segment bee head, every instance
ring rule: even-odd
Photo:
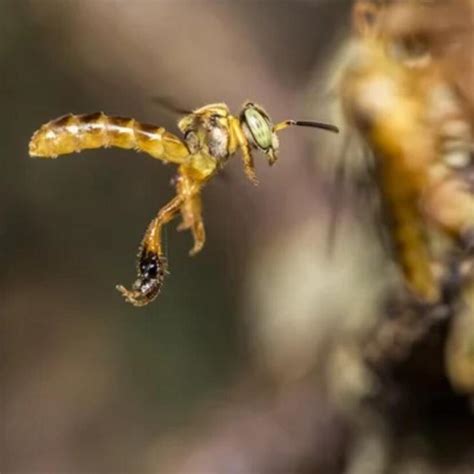
[[[262,107],[251,102],[248,102],[244,104],[240,117],[240,123],[244,133],[249,143],[252,147],[261,151],[267,155],[269,163],[272,164],[276,161],[279,147],[279,141],[272,122],[269,116]]]
[[[333,125],[320,122],[287,120],[274,124],[263,108],[258,105],[251,102],[246,102],[240,115],[240,123],[244,133],[250,145],[266,154],[270,165],[274,164],[278,157],[279,141],[277,133],[291,126],[298,126],[318,128],[336,133],[338,133],[338,128]]]

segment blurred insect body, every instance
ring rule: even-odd
[[[461,100],[432,56],[428,39],[415,32],[390,32],[390,26],[385,23],[384,10],[389,2],[362,0],[356,2],[353,12],[356,35],[351,53],[352,57],[342,76],[339,89],[344,113],[348,121],[358,132],[373,153],[377,185],[379,189],[396,258],[408,287],[414,296],[422,302],[437,303],[442,299],[442,276],[436,270],[436,263],[439,257],[433,249],[431,234],[436,233],[443,238],[454,242],[459,251],[470,253],[474,243],[474,197],[463,172],[472,166],[472,132]]]
[[[381,208],[378,213],[384,234],[392,243],[392,256],[407,289],[396,317],[381,321],[380,333],[375,333],[376,359],[383,364],[395,354],[409,354],[415,342],[434,327],[447,329],[444,373],[458,392],[474,395],[474,135],[472,82],[466,58],[472,59],[474,25],[471,0],[424,1],[420,0],[355,0],[353,12],[354,35],[337,82],[342,113],[350,130],[354,130],[364,148],[370,150],[366,155],[369,171],[368,180],[378,191]],[[401,328],[393,337],[377,339],[377,334],[382,335],[391,327]],[[396,291],[387,295],[389,299],[400,294]],[[440,316],[449,317],[439,326]]]
[[[196,255],[202,248],[205,241],[205,231],[202,216],[201,189],[226,163],[240,149],[246,175],[253,183],[257,185],[252,150],[258,150],[266,154],[270,166],[277,160],[279,145],[277,132],[291,126],[307,126],[337,132],[337,127],[322,123],[287,120],[274,125],[265,111],[258,105],[247,101],[238,117],[231,115],[227,106],[222,103],[207,105],[185,115],[177,124],[184,137],[184,141],[168,132],[164,128],[140,123],[130,118],[114,117],[99,113],[84,115],[68,115],[44,124],[32,137],[29,147],[30,156],[51,158],[88,149],[115,147],[142,151],[157,159],[179,165],[176,183],[176,196],[163,207],[151,222],[141,243],[137,266],[138,277],[130,290],[117,286],[127,301],[137,306],[147,305],[159,294],[166,272],[167,264],[163,252],[161,236],[163,226],[180,213],[182,220],[177,230],[190,230],[195,241],[189,255]]]

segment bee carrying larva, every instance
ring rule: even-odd
[[[30,156],[51,158],[88,149],[116,147],[141,151],[156,159],[178,165],[176,184],[176,196],[160,209],[159,213],[150,223],[140,246],[137,265],[138,276],[130,291],[119,284],[117,288],[127,301],[136,306],[144,306],[156,298],[160,291],[166,273],[167,265],[162,246],[161,234],[164,225],[181,213],[182,220],[177,230],[190,230],[195,241],[189,255],[196,255],[202,248],[205,241],[205,230],[202,216],[201,191],[204,185],[223,168],[229,158],[240,150],[246,175],[252,183],[257,184],[252,153],[252,149],[265,153],[271,166],[278,158],[279,143],[277,133],[290,126],[302,126],[313,127],[334,132],[339,131],[335,126],[319,122],[288,120],[274,124],[263,108],[256,104],[247,101],[238,117],[231,115],[227,105],[220,103],[207,105],[185,115],[177,124],[184,136],[183,140],[160,127],[140,123],[130,118],[114,117],[99,113],[84,115],[67,115],[45,124],[33,134],[29,147]]]

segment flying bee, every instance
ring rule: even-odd
[[[238,116],[233,116],[225,103],[210,104],[188,113],[179,120],[178,127],[183,134],[183,140],[161,127],[141,123],[131,118],[109,116],[101,112],[87,115],[67,115],[45,124],[34,133],[29,145],[29,154],[34,157],[51,158],[88,149],[115,147],[140,151],[164,162],[178,165],[175,197],[163,206],[149,225],[140,246],[137,265],[137,278],[130,291],[121,285],[116,287],[128,302],[136,306],[144,306],[156,298],[160,291],[168,268],[162,245],[162,227],[181,213],[181,221],[177,230],[190,230],[195,241],[189,255],[195,255],[202,249],[205,242],[205,231],[202,214],[201,191],[204,185],[220,171],[231,157],[240,150],[246,175],[252,183],[257,184],[252,151],[261,151],[267,158],[270,165],[274,164],[278,157],[279,143],[277,133],[291,126],[312,127],[338,133],[337,127],[321,122],[287,120],[274,124],[263,108],[253,102],[246,102]]]

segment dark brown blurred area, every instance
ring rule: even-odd
[[[245,0],[3,0],[0,4],[0,75],[2,150],[0,217],[1,293],[0,472],[5,473],[69,473],[272,474],[276,473],[367,474],[470,474],[474,468],[472,418],[439,424],[442,434],[432,445],[431,438],[415,432],[398,444],[389,423],[360,401],[381,387],[360,360],[358,345],[373,323],[384,286],[378,248],[347,215],[333,256],[327,253],[327,202],[323,180],[312,161],[331,159],[339,148],[338,138],[303,129],[290,130],[282,134],[280,160],[270,169],[262,159],[257,159],[258,188],[247,181],[237,159],[203,193],[207,241],[203,252],[191,259],[187,255],[192,239],[170,225],[165,233],[171,272],[157,301],[139,310],[123,302],[113,285],[132,281],[137,246],[149,221],[174,192],[169,184],[174,170],[143,155],[116,149],[89,152],[48,162],[28,159],[26,146],[33,131],[44,122],[63,114],[102,111],[162,125],[176,134],[176,117],[158,106],[152,97],[167,97],[186,109],[224,100],[235,112],[247,98],[262,104],[275,120],[291,118],[331,120],[326,78],[335,53],[349,34],[350,0],[249,1]],[[472,58],[471,31],[463,32],[467,13],[454,4],[446,16],[409,15],[395,24],[423,23],[423,28],[445,31],[445,16],[465,47],[443,53],[443,59],[472,107],[472,68],[462,66]],[[453,460],[452,446],[443,453],[438,446],[459,440],[463,455]]]

